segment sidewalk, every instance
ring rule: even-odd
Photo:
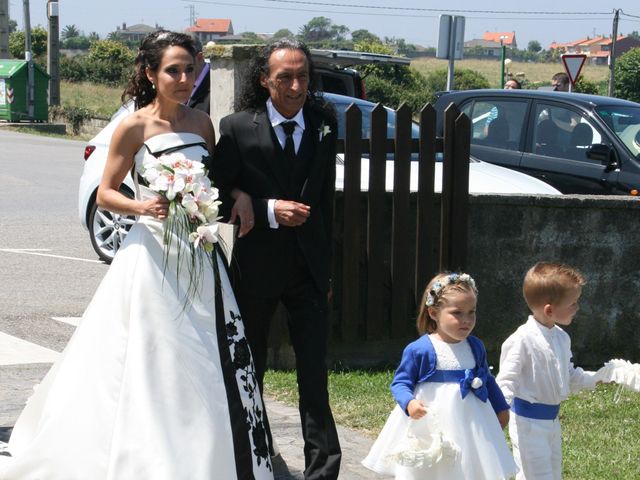
[[[281,455],[274,462],[275,480],[302,480],[304,467],[303,442],[299,414],[297,408],[287,406],[266,397],[266,406],[273,436]],[[342,450],[342,460],[339,478],[343,480],[357,480],[389,478],[377,474],[363,467],[360,462],[367,454],[374,440],[362,434],[338,425],[338,433]]]

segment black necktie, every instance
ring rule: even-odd
[[[295,156],[296,156],[293,135],[297,122],[293,121],[288,121],[280,123],[286,136],[284,148],[284,153],[285,159],[287,163],[287,167],[292,169],[294,164]]]

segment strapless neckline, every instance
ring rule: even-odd
[[[183,143],[187,144],[190,143],[197,143],[202,142],[206,144],[206,142],[204,138],[198,134],[187,132],[167,132],[156,134],[146,139],[141,146],[139,150],[142,150],[146,145],[152,152],[159,148],[165,148],[168,146],[172,146]]]

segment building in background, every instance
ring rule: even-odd
[[[554,42],[549,46],[549,50],[560,49],[562,53],[577,54],[583,54],[587,55],[587,59],[591,64],[598,65],[608,65],[613,42],[611,37],[602,36],[598,36],[593,38],[587,38],[567,43],[558,43]],[[630,36],[621,35],[617,37],[616,46],[616,59],[632,48],[640,47],[640,40]]]
[[[227,40],[234,38],[234,33],[231,19],[214,19],[198,18],[193,26],[187,28],[185,32],[192,32],[197,36],[203,45],[204,45],[210,41],[217,42],[222,39]]]
[[[483,40],[494,42],[496,42],[500,45],[503,45],[509,48],[517,48],[516,35],[515,31],[509,32],[492,32],[486,31],[483,36]]]
[[[158,30],[164,28],[156,24],[155,27],[143,24],[138,24],[127,27],[127,24],[123,22],[121,28],[119,25],[114,33],[118,39],[124,41],[135,42],[139,43],[149,34]]]

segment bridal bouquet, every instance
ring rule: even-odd
[[[165,196],[170,201],[168,216],[164,223],[164,264],[165,272],[169,260],[172,242],[177,238],[187,238],[190,246],[189,251],[190,255],[187,259],[189,270],[189,286],[187,290],[187,304],[197,291],[204,258],[213,264],[213,259],[211,255],[198,255],[199,249],[209,254],[214,250],[214,244],[218,242],[218,215],[219,211],[218,190],[212,186],[202,162],[189,159],[181,152],[174,152],[157,158],[149,156],[143,164],[141,174],[150,189]],[[179,272],[184,252],[178,247],[177,252],[177,264]]]
[[[218,190],[212,186],[205,172],[204,163],[188,159],[180,151],[158,157],[144,163],[142,175],[147,182],[150,189],[164,195],[170,202],[169,213],[165,226],[165,244],[169,243],[171,234],[186,234],[195,248],[201,247],[208,251],[213,251],[213,244],[217,242],[218,232]]]

